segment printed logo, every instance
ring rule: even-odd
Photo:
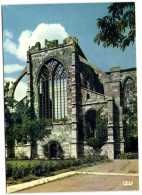
[[[132,186],[133,185],[133,181],[123,181],[123,185],[126,186]]]

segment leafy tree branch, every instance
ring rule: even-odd
[[[135,4],[132,2],[128,2],[130,3],[114,3],[108,7],[108,15],[102,18],[98,18],[97,25],[99,32],[95,37],[94,39],[94,43],[97,43],[99,46],[101,41],[102,43],[105,48],[110,46],[115,47],[119,47],[124,51],[131,43],[134,44],[135,40],[135,30],[136,32],[135,23]]]

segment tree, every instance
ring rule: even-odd
[[[9,109],[12,108],[17,101],[13,98],[15,97],[10,97],[9,98],[8,93],[10,89],[10,85],[14,83],[9,81],[4,81],[4,107],[5,109]]]
[[[18,140],[23,143],[27,142],[30,143],[31,148],[30,159],[30,160],[34,158],[33,151],[36,149],[37,141],[42,141],[44,138],[49,136],[51,131],[49,127],[48,129],[49,124],[50,126],[52,122],[46,119],[37,119],[34,113],[32,108],[28,106],[28,101],[26,105],[22,102],[17,105],[17,106],[15,114],[15,124],[13,128],[14,130],[14,136],[16,140]]]
[[[123,122],[124,124],[124,135],[126,142],[126,152],[138,152],[138,133],[137,116],[137,95],[136,84],[133,89],[133,94],[134,94],[131,99],[130,102],[129,106],[128,107],[124,106],[123,110],[124,118]]]
[[[132,2],[128,2],[130,3],[115,3],[111,4],[108,8],[108,15],[102,18],[99,18],[97,22],[97,26],[99,30],[99,32],[94,39],[94,43],[100,44],[100,42],[103,42],[103,45],[105,48],[110,46],[115,47],[119,47],[124,51],[131,43],[134,44],[135,40],[135,4]]]
[[[36,119],[32,120],[27,120],[23,121],[22,126],[22,132],[23,138],[25,137],[27,138],[27,142],[29,142],[31,146],[31,151],[30,160],[34,157],[33,154],[33,152],[36,146],[37,142],[38,141],[42,141],[46,136],[48,137],[50,133],[50,129],[48,128],[47,127],[47,120],[43,119],[38,120]]]
[[[98,109],[100,110],[95,111],[95,114],[94,111],[95,110],[92,110],[94,114],[94,117],[93,116],[90,118],[90,113],[88,112],[86,116],[85,114],[84,121],[84,140],[85,140],[87,145],[93,147],[94,151],[97,153],[99,153],[101,148],[105,143],[107,140],[107,122],[104,115],[103,117],[102,114],[102,108]],[[94,134],[93,136],[88,132],[90,128],[90,123],[94,124],[93,125],[94,130]],[[88,116],[87,116],[89,113],[89,118],[91,119],[92,120],[88,121]]]
[[[37,119],[33,109],[30,105],[29,107],[29,102],[26,103],[26,106],[24,102],[20,102],[16,105],[14,111],[13,108],[14,105],[17,101],[13,98],[15,97],[10,97],[9,98],[8,93],[10,89],[10,82],[5,82],[4,89],[4,99],[5,119],[5,137],[6,143],[9,149],[10,149],[10,153],[9,156],[14,157],[14,154],[12,154],[14,149],[15,140],[17,140],[22,143],[29,142],[31,146],[31,150],[30,159],[34,158],[33,157],[33,151],[37,143],[37,141],[41,141],[46,137],[44,136],[49,136],[50,132],[51,132],[49,128],[46,127],[50,125],[51,125],[51,121],[44,119]]]
[[[5,121],[5,139],[7,147],[8,156],[11,157],[15,156],[14,155],[14,149],[13,151],[14,143],[14,131],[13,133],[14,119],[13,112],[11,112],[12,109],[14,104],[17,102],[13,97],[9,97],[8,94],[9,88],[10,90],[10,85],[11,83],[6,81],[4,84],[4,105]]]

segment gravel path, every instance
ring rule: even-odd
[[[33,187],[26,190],[21,191],[18,193],[25,193],[46,192],[69,192],[90,191],[125,191],[138,190],[139,188],[139,177],[137,176],[130,176],[138,173],[138,160],[114,160],[113,162],[109,162],[100,164],[98,165],[85,168],[78,170],[81,172],[89,172],[93,173],[94,172],[98,173],[97,175],[87,174],[82,174],[76,175],[66,178],[49,183]],[[131,185],[124,185],[124,182],[129,182],[130,180],[130,183],[134,183]],[[118,176],[117,173],[124,173],[124,175],[123,176],[118,174]],[[116,173],[116,175],[108,175],[111,173]],[[107,175],[101,175],[101,173],[105,173]],[[99,174],[100,171],[100,176]],[[131,174],[129,175],[126,174]]]
[[[134,159],[135,160],[114,160],[111,162],[103,163],[96,166],[95,166],[84,168],[78,171],[96,172],[103,172],[107,173],[105,172],[111,173],[109,172],[116,173],[138,173],[138,160]]]

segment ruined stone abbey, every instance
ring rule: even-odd
[[[53,121],[52,126],[52,132],[49,138],[47,138],[42,142],[37,142],[37,158],[44,158],[43,148],[43,144],[49,143],[50,151],[55,150],[56,142],[59,143],[64,153],[64,158],[73,157],[77,158],[81,156],[86,155],[92,152],[91,148],[87,146],[80,134],[83,128],[80,124],[86,114],[91,110],[96,110],[102,108],[102,113],[107,119],[107,140],[102,148],[101,154],[107,155],[110,159],[114,159],[117,153],[124,153],[124,144],[125,146],[123,123],[123,104],[129,105],[129,98],[131,95],[131,87],[136,80],[136,68],[124,70],[122,70],[118,67],[112,67],[110,71],[106,73],[101,71],[101,70],[89,62],[86,58],[78,44],[78,40],[76,38],[68,37],[63,42],[63,44],[58,44],[58,41],[49,41],[45,40],[45,47],[41,48],[39,41],[27,51],[27,65],[11,89],[10,93],[13,95],[17,85],[24,75],[27,74],[27,96],[21,101],[29,101],[33,106],[37,117],[50,119]],[[30,146],[28,143],[24,145],[19,144],[15,145],[15,154],[22,150],[28,157],[30,154]],[[90,125],[90,136],[95,133],[93,127]],[[114,113],[117,113],[117,117],[114,117]],[[123,97],[124,102],[120,101]],[[55,152],[53,157],[56,157]]]

